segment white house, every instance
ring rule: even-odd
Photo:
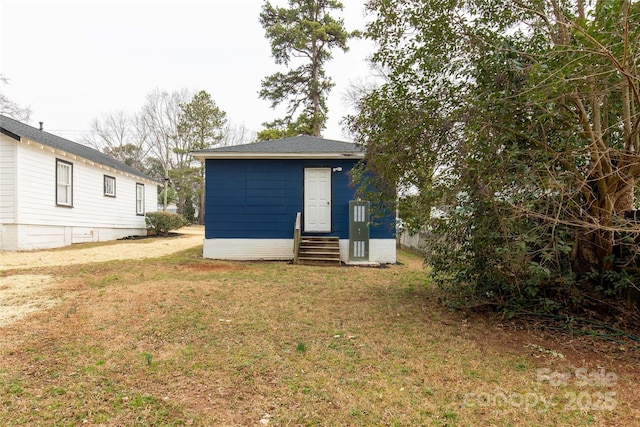
[[[157,181],[133,168],[89,147],[76,143],[0,115],[0,250],[13,251],[59,247],[75,243],[103,241],[138,235],[146,235],[145,212],[157,210]]]

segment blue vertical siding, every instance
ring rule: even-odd
[[[304,169],[308,167],[342,167],[342,171],[332,172],[332,232],[323,235],[337,236],[344,239],[348,238],[348,202],[354,198],[355,191],[350,185],[348,173],[358,160],[329,160],[213,159],[206,159],[206,170],[205,238],[245,238],[268,239],[292,238],[296,213],[303,211],[304,183]],[[371,231],[372,238],[386,238],[393,237],[392,227],[374,227]]]

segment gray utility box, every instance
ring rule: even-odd
[[[357,201],[351,200],[349,204],[349,261],[369,261],[369,242],[370,238],[369,225],[369,218],[370,202],[357,200]]]

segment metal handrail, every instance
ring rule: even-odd
[[[294,261],[293,259],[294,264],[298,264],[299,251],[301,231],[301,213],[297,212],[294,228]]]

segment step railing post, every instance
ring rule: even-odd
[[[301,213],[297,212],[294,228],[294,261],[293,259],[294,264],[298,264],[299,252],[300,243],[301,229]]]

